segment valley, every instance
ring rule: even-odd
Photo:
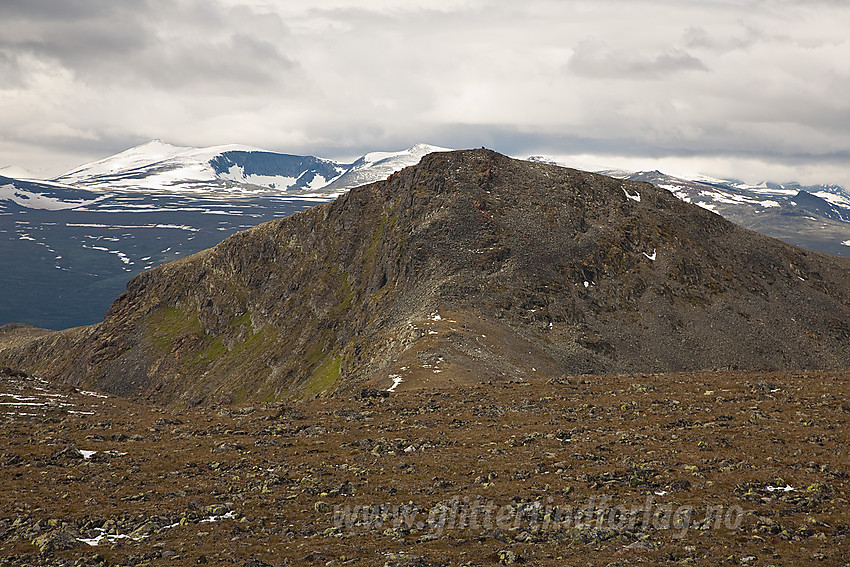
[[[112,301],[123,292],[129,279],[153,267],[215,245],[228,236],[262,222],[289,215],[326,200],[321,198],[256,197],[231,201],[188,195],[157,195],[116,193],[102,196],[87,205],[59,209],[31,208],[8,203],[0,216],[0,268],[3,274],[4,297],[0,302],[0,321],[25,323],[52,329],[60,329],[94,323],[102,319]]]

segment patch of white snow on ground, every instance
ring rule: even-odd
[[[78,538],[77,541],[84,543],[90,546],[99,546],[104,539],[111,544],[122,539],[132,539],[135,541],[140,541],[151,536],[145,535],[137,537],[132,537],[126,534],[109,534],[102,528],[95,528],[95,531],[100,533],[96,537],[92,538]],[[214,523],[226,519],[232,519],[236,517],[235,511],[230,511],[225,514],[218,516],[211,516],[201,520],[199,523]],[[178,527],[180,522],[164,526],[160,529],[169,529]]]
[[[116,225],[92,223],[65,223],[65,227],[119,229],[174,229],[197,232],[201,229],[188,225],[166,224],[151,224],[129,225]],[[202,211],[202,209],[160,209],[158,210],[171,212],[174,211]],[[126,211],[117,211],[121,213]],[[108,211],[99,211],[102,212],[110,212]]]
[[[232,519],[236,515],[234,511],[230,511],[225,514],[218,516],[211,516],[207,518],[200,520],[200,523],[212,523],[217,522],[224,519]]]
[[[130,536],[123,534],[108,534],[101,528],[96,528],[96,530],[102,532],[94,538],[78,538],[78,541],[90,546],[99,546],[101,542],[105,539],[111,544],[121,539],[130,539]]]
[[[120,251],[114,250],[110,250],[109,248],[97,246],[91,246],[83,244],[82,248],[94,250],[107,252],[107,253],[116,255],[125,265],[134,265],[134,262],[124,253]]]
[[[79,390],[79,393],[83,395],[95,397],[100,398],[107,398],[108,396],[104,394],[98,393],[96,392]]]
[[[34,397],[15,395],[17,394],[2,393],[0,396],[5,397],[9,397],[19,402],[29,402],[38,401],[39,399]]]
[[[633,195],[628,192],[624,187],[623,190],[624,193],[627,198],[636,202],[641,202],[641,197],[640,193],[637,193]]]
[[[394,374],[389,376],[393,381],[393,382],[392,386],[387,389],[388,392],[394,392],[398,385],[402,383],[403,380],[400,375],[399,375]]]

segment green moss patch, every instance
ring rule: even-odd
[[[315,397],[328,390],[339,380],[340,376],[341,355],[326,358],[313,372],[306,382],[304,389],[304,393],[309,397]]]
[[[151,314],[148,318],[148,327],[152,344],[160,351],[170,351],[178,338],[192,334],[200,334],[201,328],[197,313],[176,307],[164,307]]]

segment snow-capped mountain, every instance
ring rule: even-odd
[[[428,153],[452,151],[446,148],[421,143],[413,146],[409,149],[397,152],[372,152],[366,154],[354,162],[342,175],[327,186],[325,190],[342,190],[385,179],[395,172],[409,166],[415,165]]]
[[[247,146],[230,145],[201,148],[173,146],[160,140],[155,140],[107,158],[81,166],[53,180],[77,187],[115,191],[172,192],[216,194],[234,197],[321,189],[346,171],[347,165],[310,156],[300,156],[271,152]]]
[[[605,172],[610,176],[633,180],[647,181],[659,187],[667,189],[683,200],[717,212],[725,205],[768,208],[800,205],[799,200],[806,199],[806,203],[816,207],[820,213],[835,220],[850,221],[850,194],[839,186],[804,186],[796,183],[783,185],[771,183],[763,183],[759,185],[749,185],[733,180],[725,180],[701,176],[679,178],[656,171],[631,173],[615,172]],[[818,200],[813,202],[812,197]]]
[[[350,164],[312,156],[301,156],[268,151],[248,146],[230,145],[201,148],[175,146],[157,139],[107,158],[83,165],[53,180],[58,183],[81,188],[115,191],[190,193],[229,197],[290,194],[314,194],[332,197],[352,187],[383,179],[398,170],[417,163],[427,153],[446,149],[421,143],[400,152],[375,152],[367,154]]]
[[[765,183],[753,186],[733,180],[724,180],[702,176],[695,176],[688,178],[675,177],[658,171],[638,172],[607,171],[602,173],[614,177],[647,182],[670,191],[685,202],[693,203],[727,217],[736,210],[750,209],[757,213],[769,209],[785,210],[789,213],[798,214],[803,211],[837,221],[850,222],[850,194],[840,186],[803,186],[797,183],[781,185],[772,183]]]

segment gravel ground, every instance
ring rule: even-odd
[[[354,398],[181,410],[166,409],[6,372],[0,375],[0,565],[422,565],[846,565],[850,558],[850,507],[847,502],[850,435],[847,375],[832,373],[701,373],[567,377],[395,392],[365,390]]]

